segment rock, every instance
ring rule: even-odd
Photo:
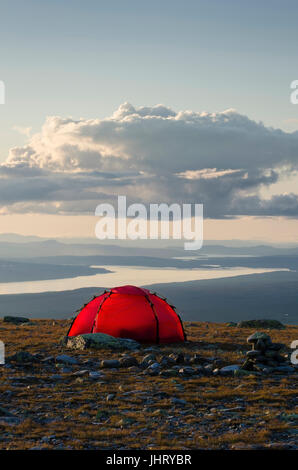
[[[89,375],[90,379],[95,380],[101,379],[105,376],[101,373],[96,371],[92,371],[88,373],[90,374]]]
[[[272,368],[270,367],[263,367],[262,369],[262,373],[266,375],[268,375],[272,373]]]
[[[184,367],[179,370],[179,374],[185,376],[191,376],[195,374],[195,370],[191,367],[190,366],[186,366]]]
[[[275,358],[278,353],[275,352],[277,351],[271,350],[267,350],[264,352],[264,356],[267,358]]]
[[[70,365],[77,365],[78,363],[77,359],[73,357],[66,355],[63,354],[56,357],[56,362],[59,363]]]
[[[247,357],[256,358],[260,356],[261,354],[261,352],[257,350],[251,350],[246,353]]]
[[[250,343],[257,343],[259,339],[263,341],[266,342],[271,339],[270,338],[266,333],[260,332],[255,332],[247,338],[247,342]]]
[[[270,450],[290,450],[292,449],[292,445],[288,444],[284,442],[272,442],[264,445],[266,446],[265,447]]]
[[[179,364],[183,364],[185,361],[185,357],[183,353],[178,353],[176,357],[176,363]]]
[[[131,356],[125,356],[127,357],[122,357],[119,362],[121,367],[137,367],[139,365],[137,359],[135,357]]]
[[[264,341],[262,340],[264,339],[259,339],[254,343],[253,344],[253,350],[259,351],[262,352],[266,349],[266,345]]]
[[[47,364],[51,364],[55,362],[55,358],[53,356],[49,356],[41,360],[41,363]]]
[[[183,406],[187,405],[187,402],[185,400],[174,397],[171,399],[171,403],[175,405],[178,405]]]
[[[111,401],[115,399],[115,394],[111,393],[107,395],[106,400],[107,401]]]
[[[30,384],[39,383],[40,381],[40,379],[39,378],[35,376],[31,376],[27,375],[27,376],[14,377],[10,377],[7,379],[14,381],[15,381],[19,384]]]
[[[110,360],[102,360],[100,363],[100,367],[103,368],[119,368],[120,366],[120,362],[121,361],[112,359]]]
[[[272,343],[270,347],[270,349],[276,351],[281,351],[279,350],[284,349],[287,347],[282,343]]]
[[[203,371],[201,372],[208,374],[212,374],[214,368],[213,364],[209,364],[203,367]]]
[[[89,375],[89,370],[85,369],[81,370],[80,370],[73,373],[72,375],[76,377],[80,377]]]
[[[33,355],[26,351],[20,351],[9,357],[8,356],[7,361],[9,362],[11,361],[19,363],[26,363],[39,362],[38,357],[35,355]]]
[[[169,356],[163,356],[160,362],[160,363],[162,367],[167,367],[167,368],[175,364],[176,364],[176,362],[174,358]]]
[[[285,327],[282,323],[277,320],[267,319],[255,319],[257,320],[252,320],[240,321],[237,325],[238,327],[245,328],[259,328],[278,329],[284,329]]]
[[[8,316],[4,316],[3,321],[8,323],[12,323],[17,325],[23,323],[28,323],[30,320],[28,318],[24,317]]]
[[[91,333],[89,334],[84,334],[72,337],[67,337],[63,339],[63,344],[68,348],[78,350],[84,350],[89,348],[98,349],[103,349],[122,350],[126,349],[135,350],[140,348],[140,344],[136,341],[131,339],[121,338],[116,338],[112,336],[102,333]]]
[[[147,369],[150,375],[158,375],[160,371],[161,368],[159,363],[157,362],[156,362],[152,364],[147,368],[149,369]]]
[[[174,377],[178,376],[178,371],[175,369],[166,369],[162,371],[158,374],[165,377]]]
[[[0,406],[0,416],[3,417],[3,416],[6,417],[14,417],[14,414],[13,414],[4,408]]]
[[[238,364],[234,365],[230,365],[223,367],[219,370],[220,375],[234,375],[236,370],[237,371],[240,369],[240,365],[236,365]]]
[[[151,363],[156,362],[156,355],[154,354],[147,354],[147,356],[146,354],[142,360],[140,365],[143,367],[147,367],[150,363],[151,361]]]
[[[274,371],[284,373],[290,373],[290,374],[295,372],[295,368],[290,366],[286,366],[286,365],[284,366],[278,366],[274,368]]]
[[[251,371],[250,371],[240,368],[241,369],[234,370],[234,375],[235,377],[248,376],[251,374]]]
[[[197,354],[194,355],[194,356],[190,358],[190,364],[203,364],[205,362],[205,358],[202,357]]]
[[[62,376],[58,374],[54,374],[49,377],[49,378],[54,381],[57,381],[62,380]]]

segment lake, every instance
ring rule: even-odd
[[[201,280],[213,279],[231,277],[242,275],[264,273],[278,271],[288,271],[287,269],[257,268],[247,268],[243,267],[226,269],[213,267],[210,269],[187,269],[165,268],[156,268],[133,266],[103,266],[113,272],[84,276],[80,276],[72,278],[56,279],[37,281],[0,283],[0,294],[21,294],[32,293],[55,292],[91,287],[103,286],[107,288],[115,286],[129,284],[142,286],[144,285]]]

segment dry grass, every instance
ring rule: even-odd
[[[71,373],[61,373],[55,365],[49,367],[36,363],[26,367],[0,368],[0,405],[20,418],[20,423],[6,423],[0,418],[0,449],[28,449],[32,447],[78,449],[133,449],[194,449],[198,448],[219,449],[229,449],[239,446],[263,446],[271,442],[296,442],[295,423],[281,416],[297,413],[297,376],[281,376],[258,377],[251,375],[240,378],[230,377],[165,378],[159,376],[151,377],[124,369],[117,371],[104,370],[105,378],[97,383],[84,376],[77,380]],[[189,342],[181,347],[170,345],[160,346],[160,353],[164,354],[178,350],[186,353],[221,359],[223,364],[240,363],[248,347],[245,338],[255,330],[201,322],[186,324]],[[28,325],[16,326],[0,322],[0,339],[6,343],[6,356],[22,350],[55,356],[64,351],[58,342],[66,332],[70,321],[37,320]],[[292,340],[298,339],[298,326],[290,326],[283,330],[269,330],[272,340],[290,345]],[[70,353],[79,357],[81,363],[86,359],[118,358],[120,354],[96,351]],[[35,376],[34,383],[24,383],[17,387],[14,383],[27,376]],[[187,401],[187,406],[174,406],[171,400],[173,396]],[[54,381],[49,377],[55,373],[63,375],[63,381]],[[106,401],[107,394],[115,393],[114,401]],[[139,359],[145,355],[141,351],[133,354]],[[73,367],[73,371],[85,368],[82,364]],[[159,396],[155,392],[166,392],[169,396]],[[134,393],[126,395],[129,390]]]

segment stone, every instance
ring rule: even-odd
[[[158,375],[160,371],[161,367],[160,369],[160,364],[157,362],[156,362],[152,364],[148,367],[148,371],[150,375]]]
[[[211,374],[212,373],[214,368],[213,364],[209,364],[205,366],[204,365],[203,372],[208,374],[209,373]]]
[[[240,368],[240,365],[236,364],[234,365],[229,365],[221,368],[219,372],[221,376],[222,375],[234,375],[236,370],[237,372]]]
[[[58,381],[62,379],[62,376],[58,374],[54,374],[50,376],[50,379],[54,381]]]
[[[254,358],[256,358],[260,356],[261,352],[257,350],[251,350],[246,353],[247,357]]]
[[[66,355],[63,354],[56,357],[56,362],[59,363],[70,365],[77,365],[78,363],[77,359],[73,357]]]
[[[55,360],[54,356],[49,356],[47,357],[42,359],[41,362],[42,363],[47,364],[51,364],[55,362]]]
[[[268,358],[275,358],[276,356],[276,351],[272,350],[267,350],[264,352],[264,356]]]
[[[254,320],[248,320],[240,321],[237,325],[238,327],[243,328],[259,328],[278,329],[284,329],[285,327],[281,322],[277,320],[267,319],[256,319]]]
[[[171,399],[171,403],[175,405],[178,405],[183,406],[187,405],[187,402],[185,400],[174,397]]]
[[[186,366],[184,367],[179,370],[179,374],[185,376],[191,376],[195,374],[195,370],[191,367],[190,366]]]
[[[261,332],[255,332],[247,338],[247,342],[250,343],[257,343],[258,339],[259,340],[267,341],[269,339],[270,341],[270,337],[265,333]]]
[[[81,370],[80,370],[73,373],[72,375],[76,377],[80,377],[89,375],[89,370],[85,369]]]
[[[125,356],[127,357],[122,357],[119,361],[121,367],[137,367],[139,364],[136,358],[132,356]]]
[[[105,376],[101,373],[96,371],[90,371],[89,374],[90,379],[95,380],[101,379]]]
[[[148,367],[149,364],[152,363],[156,362],[156,355],[154,354],[148,354],[146,355],[145,355],[140,364],[142,368],[143,367]]]
[[[265,342],[261,339],[259,339],[254,343],[253,344],[253,350],[259,351],[261,352],[265,351],[266,347],[266,346]]]
[[[134,350],[139,349],[141,345],[136,341],[131,339],[121,338],[116,338],[112,336],[102,333],[91,333],[89,334],[84,334],[72,337],[67,337],[63,339],[63,344],[68,348],[76,350],[84,350],[90,348],[96,349],[119,350],[126,350],[124,349]]]
[[[115,399],[115,394],[111,393],[107,395],[106,400],[107,401],[111,401]]]
[[[19,363],[27,363],[38,362],[38,358],[34,355],[33,355],[26,351],[20,351],[9,357],[8,356],[7,361],[9,362],[11,361]]]
[[[290,366],[286,366],[286,365],[284,366],[278,366],[274,368],[274,371],[284,373],[290,373],[290,374],[295,372],[295,368]]]
[[[172,365],[176,364],[175,359],[169,356],[163,356],[160,362],[162,367],[170,367]]]
[[[3,416],[6,417],[14,417],[14,414],[13,414],[4,408],[0,406],[0,416],[3,417]]]
[[[281,351],[279,350],[284,349],[287,347],[282,343],[272,343],[270,347],[270,349],[276,351]]]
[[[30,321],[29,318],[24,317],[10,316],[4,316],[3,321],[8,323],[12,323],[17,325],[23,323],[28,323]]]
[[[234,376],[236,377],[249,376],[251,373],[252,372],[241,368],[240,369],[234,370]]]
[[[103,368],[119,368],[120,366],[120,361],[118,360],[112,359],[110,360],[102,360],[100,363],[100,367]]]
[[[163,370],[158,374],[165,377],[174,377],[178,376],[178,371],[175,369],[164,369],[166,370]]]

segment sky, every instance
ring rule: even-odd
[[[116,194],[126,194],[132,202],[204,202],[208,238],[261,238],[292,241],[296,239],[298,206],[297,176],[298,138],[298,106],[290,102],[290,83],[297,78],[297,21],[298,5],[296,1],[243,1],[235,0],[191,1],[80,1],[72,0],[28,1],[3,0],[1,4],[0,57],[0,79],[5,83],[6,99],[0,109],[0,232],[12,231],[22,233],[32,230],[37,235],[45,231],[51,236],[75,233],[78,237],[90,234],[90,220],[97,204],[103,201],[114,201]]]

